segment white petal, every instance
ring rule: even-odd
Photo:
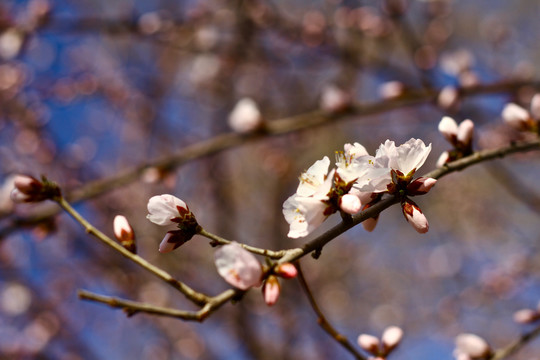
[[[460,124],[458,128],[457,135],[457,140],[462,143],[465,144],[469,144],[471,141],[473,136],[474,130],[474,123],[469,119],[467,119],[460,123]]]
[[[162,195],[154,196],[150,198],[147,206],[149,214],[148,213],[147,217],[150,221],[158,225],[164,226],[174,224],[171,220],[180,216],[179,212],[177,207],[187,208],[186,203],[176,197],[172,195],[166,194]]]
[[[324,183],[325,177],[327,175],[330,162],[329,158],[326,156],[322,159],[317,161],[305,172],[300,176],[300,183],[297,189],[297,194],[303,196],[310,196],[314,194],[317,190],[320,185]]]
[[[392,169],[401,171],[405,175],[409,174],[414,169],[418,170],[423,165],[431,150],[431,144],[426,146],[422,140],[418,139],[411,139],[397,148],[396,149],[397,155],[390,158],[389,164]]]
[[[357,213],[361,210],[361,203],[359,197],[355,195],[351,194],[346,194],[341,197],[340,202],[340,208],[346,213],[353,215]]]

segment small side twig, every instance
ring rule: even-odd
[[[340,333],[331,325],[318,305],[307,283],[303,273],[300,265],[298,261],[295,265],[296,265],[298,272],[298,279],[303,290],[307,297],[312,308],[316,314],[318,318],[318,323],[324,331],[328,333],[331,337],[341,345],[355,357],[355,359],[366,360],[366,357],[359,353],[353,345],[347,338],[347,337]]]

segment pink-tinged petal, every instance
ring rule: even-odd
[[[411,182],[407,187],[408,194],[413,196],[418,195],[422,195],[428,193],[435,184],[436,184],[437,180],[433,178],[420,177]]]
[[[233,242],[223,246],[215,252],[215,262],[218,272],[229,284],[242,290],[246,290],[255,286],[259,286],[261,282],[262,270],[261,264],[257,260],[254,255],[245,250],[237,242]]]
[[[396,347],[398,346],[402,339],[403,335],[403,330],[396,326],[391,326],[384,330],[381,340],[386,354],[390,352]]]
[[[366,334],[362,334],[358,336],[357,342],[361,348],[370,353],[375,354],[379,352],[379,349],[380,343],[378,338],[372,335]]]
[[[504,108],[502,112],[502,116],[504,121],[509,125],[517,129],[521,129],[524,125],[529,119],[530,115],[527,110],[513,103],[508,103]]]
[[[128,221],[126,217],[121,215],[116,215],[113,221],[113,228],[115,236],[119,241],[125,241],[134,238],[134,234],[133,230]]]
[[[173,251],[177,246],[176,247],[176,242],[170,240],[174,238],[174,234],[169,232],[164,236],[164,237],[159,246],[158,252],[163,253],[167,253]]]
[[[12,201],[17,203],[26,202],[37,202],[42,201],[48,197],[44,193],[44,184],[40,181],[31,176],[23,175],[15,175],[13,182],[14,189],[11,192],[10,197]]]
[[[410,200],[406,200],[406,201],[402,203],[402,207],[403,213],[406,219],[413,228],[419,233],[426,233],[429,229],[429,225],[427,219],[418,206]]]
[[[439,168],[444,166],[448,161],[450,156],[448,151],[444,151],[439,157],[436,163],[436,166],[439,167]]]
[[[162,226],[170,225],[175,223],[171,220],[182,216],[179,212],[179,208],[187,212],[189,211],[185,202],[172,195],[165,194],[150,197],[147,207],[149,214],[147,215],[147,219],[156,224]]]
[[[461,143],[467,145],[472,141],[474,130],[474,123],[469,119],[467,119],[460,123],[460,124],[458,128],[457,135],[457,140]]]
[[[288,279],[296,277],[298,272],[296,267],[291,263],[282,263],[284,264],[280,264],[274,269],[275,274],[284,278]]]
[[[530,108],[532,116],[537,120],[539,120],[540,118],[540,93],[536,93],[531,100],[531,103]]]
[[[280,285],[278,279],[274,276],[270,275],[267,279],[264,284],[263,291],[263,295],[265,303],[269,306],[274,305],[277,301],[279,297],[280,293]]]
[[[359,197],[355,195],[349,194],[344,194],[340,199],[340,206],[341,210],[348,214],[354,215],[360,211],[362,206]]]
[[[363,227],[366,231],[371,232],[375,229],[378,222],[378,218],[379,218],[378,216],[376,217],[369,218],[363,221],[362,224]]]
[[[255,101],[250,98],[244,98],[239,100],[233,109],[229,116],[228,122],[230,127],[236,132],[241,133],[248,133],[253,131],[259,128],[263,124],[263,119],[259,109]]]
[[[456,122],[453,118],[446,116],[444,117],[443,117],[439,123],[438,128],[439,132],[450,142],[453,143],[456,136],[457,136],[458,130],[458,126]]]
[[[176,230],[168,231],[160,244],[159,248],[159,252],[164,253],[168,253],[184,244],[192,238],[193,234],[188,228],[184,230]]]
[[[463,333],[458,335],[455,340],[456,348],[456,353],[466,355],[473,359],[480,359],[487,356],[491,353],[491,348],[484,339],[474,334],[467,333]]]
[[[344,150],[345,154],[353,159],[363,156],[369,155],[365,147],[356,141],[354,144],[352,144],[348,143],[344,145]]]

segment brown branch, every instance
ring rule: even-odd
[[[540,335],[540,326],[537,327],[530,331],[522,335],[517,339],[504,348],[497,350],[488,360],[501,360],[506,358],[516,353],[527,344],[534,339]]]
[[[330,323],[318,305],[307,283],[303,273],[299,261],[294,265],[296,265],[298,272],[298,279],[303,290],[312,308],[318,317],[317,322],[324,331],[328,333],[331,337],[341,345],[348,351],[357,359],[366,360],[366,357],[359,353],[352,344],[347,338],[347,337],[337,331]]]

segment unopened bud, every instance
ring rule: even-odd
[[[540,313],[531,309],[523,309],[514,313],[513,318],[515,322],[523,324],[531,323],[536,321],[540,319]]]
[[[403,335],[403,330],[396,326],[391,326],[384,330],[381,340],[384,348],[384,354],[387,355],[394,349],[398,346],[402,339]]]
[[[438,128],[439,131],[450,143],[454,144],[457,134],[458,130],[458,126],[455,120],[452,118],[448,116],[444,116],[439,123]]]
[[[172,231],[168,231],[161,242],[159,246],[159,252],[163,253],[167,253],[172,251],[184,244],[191,239],[192,235],[187,236],[182,230],[174,230]]]
[[[56,185],[52,183],[44,183],[30,176],[24,175],[17,175],[14,179],[14,188],[11,192],[10,196],[13,201],[18,203],[27,202],[39,202],[53,197],[60,194],[60,191]]]
[[[408,184],[407,189],[408,194],[413,196],[418,195],[422,195],[428,193],[435,184],[436,184],[437,180],[433,178],[420,177]]]
[[[530,109],[531,113],[535,120],[539,120],[540,118],[540,93],[536,93],[532,98],[531,101]]]
[[[359,197],[355,195],[351,194],[346,194],[341,197],[339,201],[341,210],[348,214],[354,215],[354,214],[358,213],[361,209],[361,203]]]
[[[236,132],[241,133],[247,133],[252,132],[256,130],[261,127],[263,120],[261,113],[256,103],[253,99],[249,98],[244,98],[239,100],[233,109],[229,116],[228,122],[230,127]]]
[[[280,285],[276,276],[270,275],[266,280],[263,287],[263,295],[265,303],[269,306],[274,305],[277,301],[279,297],[280,293]]]
[[[491,348],[484,339],[474,334],[466,333],[457,335],[456,340],[455,339],[456,347],[455,353],[466,355],[472,359],[480,359],[488,356],[491,352]]]
[[[443,109],[448,110],[452,109],[458,105],[459,101],[459,94],[457,90],[454,86],[445,86],[440,92],[438,96],[437,101],[438,105]]]
[[[135,236],[134,232],[128,221],[125,217],[121,215],[117,215],[114,219],[113,224],[113,228],[115,236],[122,246],[131,252],[136,254],[136,249]]]
[[[350,107],[352,101],[351,96],[349,93],[336,86],[332,85],[327,85],[323,90],[320,101],[320,108],[324,111],[328,113],[335,113],[343,111]]]
[[[366,334],[362,334],[358,337],[357,341],[360,347],[366,351],[372,354],[378,354],[379,350],[379,347],[380,343],[378,338],[372,335]]]
[[[296,277],[298,272],[296,267],[291,263],[282,263],[284,264],[279,264],[275,269],[274,271],[276,275],[283,277],[288,279]]]
[[[530,118],[528,111],[514,103],[508,103],[504,108],[502,112],[502,116],[505,122],[509,125],[517,129],[523,129]]]
[[[420,209],[417,204],[407,198],[402,204],[402,210],[404,215],[406,219],[413,228],[419,233],[426,233],[429,229],[429,225],[427,219]]]
[[[460,123],[460,124],[458,128],[457,135],[457,140],[464,145],[468,145],[471,143],[474,131],[474,123],[469,119],[467,119]]]
[[[390,81],[385,83],[384,83],[379,86],[379,92],[380,96],[384,99],[391,99],[396,98],[402,95],[403,95],[404,91],[405,91],[405,87],[403,83],[398,81]]]

